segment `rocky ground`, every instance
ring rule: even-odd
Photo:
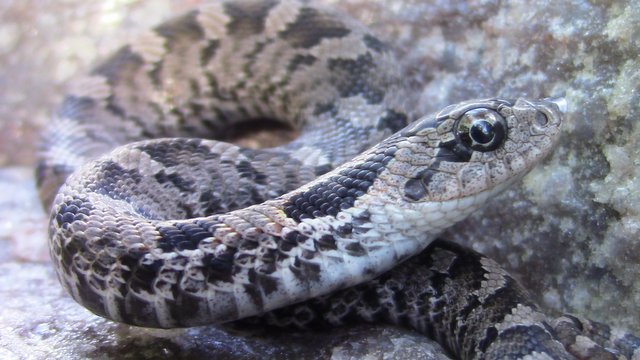
[[[387,40],[401,48],[409,70],[408,79],[417,88],[417,107],[424,113],[460,100],[498,95],[503,97],[565,95],[570,104],[561,147],[516,187],[494,200],[487,208],[445,234],[494,258],[517,276],[549,313],[569,311],[640,332],[640,191],[639,101],[640,93],[640,8],[632,1],[561,1],[553,2],[499,1],[347,0],[334,3],[371,26]],[[91,315],[68,298],[58,285],[47,258],[45,226],[47,220],[36,198],[32,176],[38,129],[46,125],[49,114],[61,97],[64,81],[116,47],[119,43],[161,19],[198,4],[201,0],[105,0],[88,2],[80,0],[0,0],[0,223],[0,353],[0,359],[62,359],[101,358],[107,359],[198,358],[214,355],[224,359],[293,358],[442,358],[427,340],[411,332],[383,326],[363,326],[326,333],[287,333],[241,332],[212,327],[170,331],[150,330],[114,324]]]

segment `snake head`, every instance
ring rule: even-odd
[[[413,165],[405,168],[412,173],[407,175],[403,196],[408,202],[440,202],[458,200],[489,191],[497,192],[525,174],[553,149],[558,140],[563,113],[566,109],[566,101],[560,97],[537,100],[520,99],[514,100],[492,99],[469,101],[447,107],[435,115],[418,120],[400,133],[404,140],[399,143],[396,159]]]

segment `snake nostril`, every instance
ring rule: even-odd
[[[547,115],[541,112],[537,112],[535,116],[535,125],[541,127],[546,127],[549,123],[549,119],[548,119]]]

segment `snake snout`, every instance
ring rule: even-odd
[[[528,124],[531,135],[538,136],[549,136],[556,139],[558,136],[564,114],[568,108],[568,103],[564,97],[555,97],[536,100],[522,98],[517,100],[513,107],[514,115],[522,122]]]
[[[557,97],[552,97],[543,99],[543,101],[546,101],[555,104],[558,108],[559,111],[564,114],[568,111],[568,102],[565,97],[561,96]]]

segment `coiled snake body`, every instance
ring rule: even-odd
[[[524,174],[551,150],[559,135],[561,116],[558,100],[479,100],[453,105],[435,114],[417,118],[405,109],[402,75],[392,51],[360,24],[332,10],[307,2],[269,0],[214,2],[161,25],[124,47],[74,84],[46,132],[38,176],[42,202],[51,207],[51,254],[60,280],[75,300],[95,313],[117,321],[149,327],[181,327],[224,322],[254,316],[309,299],[316,299],[263,316],[270,323],[308,327],[334,325],[356,318],[369,321],[384,320],[407,325],[436,337],[457,356],[468,358],[571,358],[548,323],[513,280],[492,261],[452,244],[433,240],[441,231],[468,215]],[[225,138],[233,124],[256,119],[275,119],[301,131],[301,137],[281,147],[255,150],[201,137]],[[372,282],[331,295],[326,294],[371,280],[421,251],[421,255]]]

